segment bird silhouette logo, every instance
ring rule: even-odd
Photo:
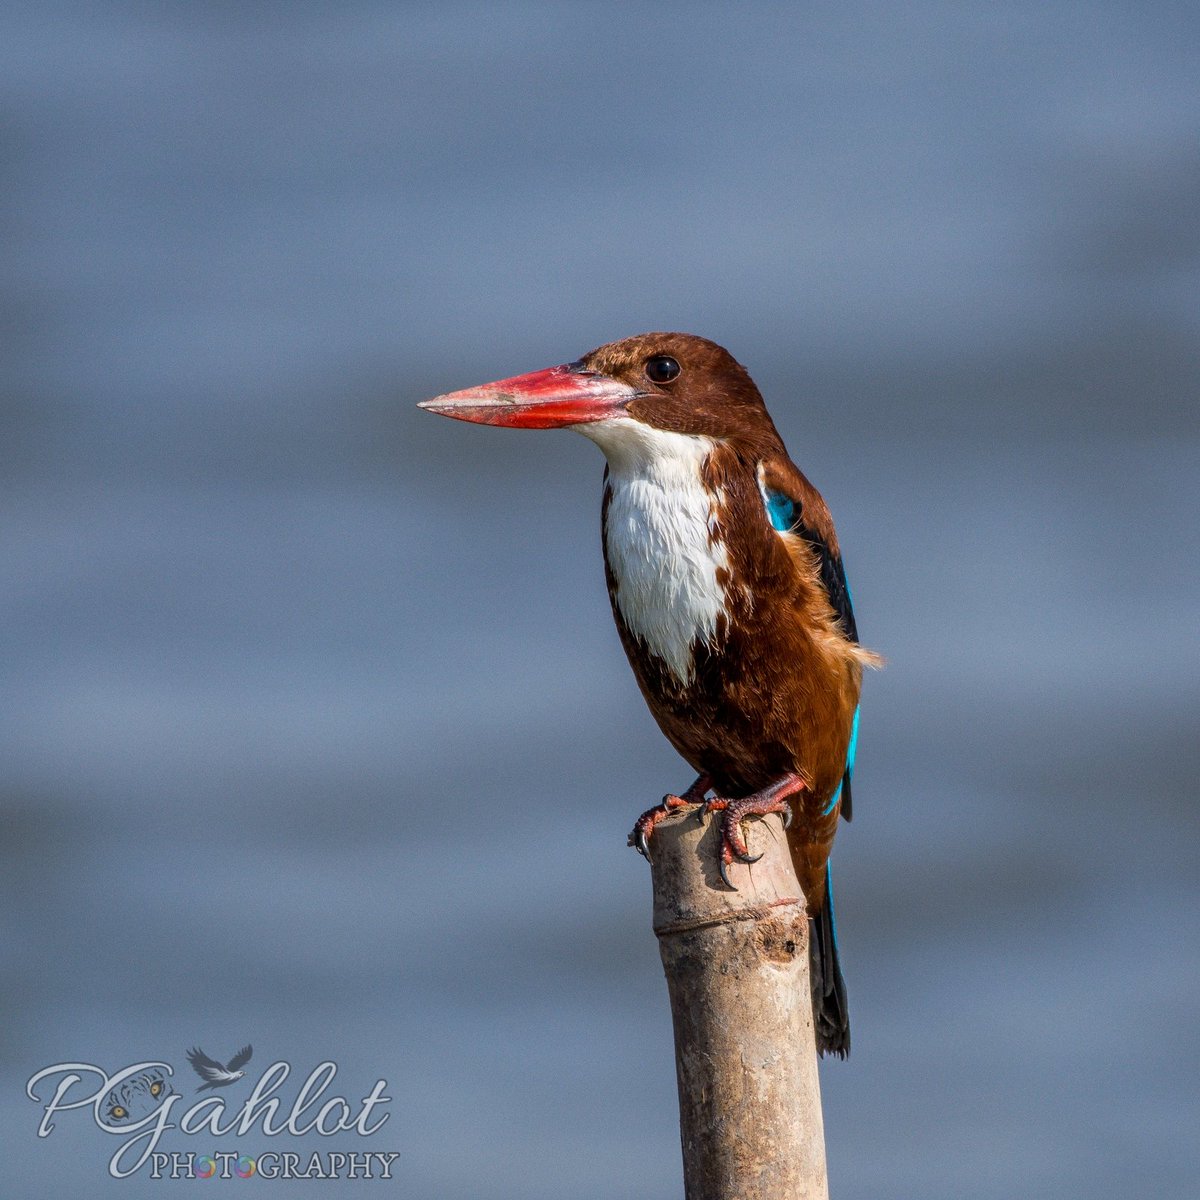
[[[189,1063],[204,1082],[195,1090],[200,1091],[228,1086],[244,1077],[246,1071],[242,1069],[252,1056],[252,1045],[247,1045],[240,1050],[224,1065],[208,1056],[200,1048],[194,1048],[187,1053]]]

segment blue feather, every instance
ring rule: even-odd
[[[857,706],[854,714],[850,739],[847,754],[846,774],[853,776],[858,736],[859,724],[859,707]]]
[[[800,519],[799,507],[795,501],[782,492],[771,490],[765,492],[764,499],[766,511],[772,527],[779,532],[795,532]],[[839,559],[832,559],[823,541],[818,541],[817,545],[824,555],[823,566],[823,576],[827,575],[825,568],[825,560],[834,565],[833,578],[824,580],[837,608],[836,584],[840,584],[845,594],[845,604],[840,614],[849,634],[853,640],[857,640],[857,632],[854,625],[851,592]],[[827,805],[824,815],[832,811],[841,799],[845,779],[852,777],[858,737],[859,711],[856,706],[848,748],[845,774]]]
[[[844,779],[840,781],[837,788],[831,798],[821,815],[827,815],[832,811],[838,803],[842,793],[844,783]]]
[[[771,491],[766,494],[766,509],[770,522],[774,529],[780,532],[788,532],[792,530],[796,522],[796,505],[789,497],[779,492]]]
[[[859,719],[859,707],[856,706],[848,748],[845,774],[827,805],[822,815],[828,815],[838,803],[842,794],[845,778],[852,777],[853,773],[858,737]]]

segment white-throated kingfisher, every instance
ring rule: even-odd
[[[780,812],[788,822],[788,845],[811,915],[813,1003],[818,1049],[845,1057],[850,1043],[846,994],[838,959],[828,862],[840,814],[849,821],[862,670],[878,660],[860,646],[834,524],[820,494],[791,461],[750,374],[725,350],[707,339],[676,333],[649,333],[602,346],[575,362],[436,397],[420,407],[460,420],[525,429],[570,428],[593,440],[606,455],[602,511],[602,539],[609,596],[619,635],[649,709],[673,746],[699,775],[692,786],[639,817],[629,841],[645,854],[656,822],[688,804],[722,813],[721,875],[732,860],[751,862],[739,825],[746,815]]]

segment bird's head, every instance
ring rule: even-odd
[[[706,339],[682,333],[647,333],[601,346],[577,361],[439,396],[421,403],[423,409],[468,422],[529,429],[572,428],[597,442],[610,456],[634,445],[652,443],[654,430],[769,448],[778,444],[778,437],[759,392],[745,369],[723,348]]]

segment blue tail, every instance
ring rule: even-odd
[[[850,1032],[846,989],[839,964],[830,872],[827,866],[824,905],[810,919],[810,950],[812,999],[817,1048],[821,1055],[831,1053],[841,1058],[847,1057],[850,1049]]]

